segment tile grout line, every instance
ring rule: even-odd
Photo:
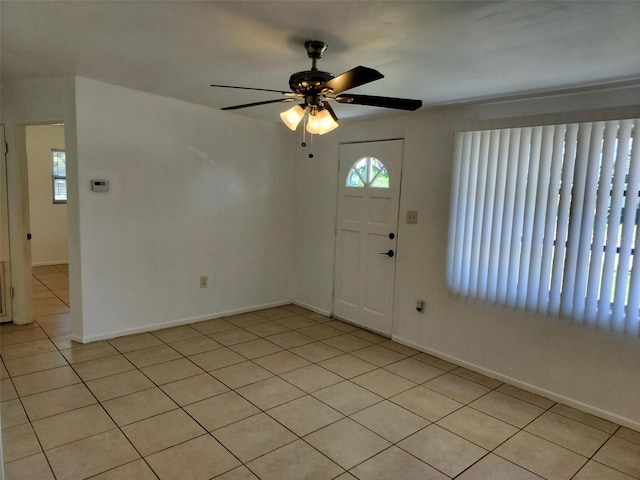
[[[155,475],[155,471],[151,467],[133,444],[126,435],[120,426],[106,409],[100,400],[96,396],[86,383],[86,381],[80,375],[74,367],[74,366],[62,353],[61,349],[54,342],[54,345],[67,364],[73,371],[80,380],[80,382],[91,395],[100,407],[113,423],[115,427],[104,432],[101,432],[77,439],[62,445],[59,445],[53,448],[58,448],[62,446],[68,445],[77,441],[85,440],[88,438],[94,437],[116,429],[120,432],[127,441],[129,445],[133,448],[136,453],[148,466]],[[51,471],[55,478],[57,476],[50,462],[49,458],[41,443],[30,419],[31,428],[34,430],[34,433],[40,445],[43,454],[46,459]],[[97,472],[94,476],[122,466],[137,460],[137,459],[131,462],[127,462],[109,469],[102,472]],[[60,412],[63,413],[67,413],[85,407],[78,407],[80,408],[73,409],[66,412]],[[43,330],[48,339],[53,343],[48,333]],[[42,418],[49,418],[56,415],[50,415],[52,416]],[[105,356],[100,358],[106,358]],[[59,388],[65,388],[64,386]],[[134,367],[136,366],[132,364]]]
[[[41,441],[34,428],[33,423],[25,407],[22,399],[23,397],[19,393],[13,381],[13,377],[10,375],[8,370],[4,364],[4,357],[2,360],[3,366],[4,366],[13,387],[16,392],[17,398],[20,402],[21,407],[27,419],[30,428],[40,448],[40,452],[45,459],[50,470],[55,479],[56,477],[52,466],[48,456],[46,454]],[[38,325],[46,336],[49,341],[51,340],[48,334],[38,323]],[[34,455],[29,455],[29,456],[19,458],[12,461],[22,460]],[[57,350],[57,346],[51,342],[54,346]],[[45,285],[50,291],[49,287]]]
[[[140,370],[140,367],[137,367],[134,363],[133,366],[144,375],[148,378],[145,373]],[[156,384],[154,381],[149,378],[150,381],[155,385],[157,386],[155,387],[161,388],[160,385]],[[168,343],[161,339],[158,339],[161,341],[166,345],[171,346]],[[382,367],[377,367],[377,369],[384,369],[384,366],[380,366]],[[157,364],[156,362],[156,366],[158,364],[165,363],[167,362],[158,362]],[[496,388],[495,386],[493,390],[490,391],[492,391],[496,389],[500,387],[498,385]],[[311,395],[311,393],[305,392],[307,395]],[[467,405],[472,402],[468,402],[467,404],[462,404],[466,406]],[[311,364],[313,365],[318,365],[317,361],[316,363]],[[268,414],[267,412],[261,409],[261,411]],[[249,361],[253,363],[251,359],[246,359]],[[187,357],[186,357],[182,355],[182,358],[189,358]],[[383,397],[383,400],[380,401],[388,400]],[[550,407],[549,407],[544,411],[548,411]],[[523,427],[519,430],[522,430],[526,427]],[[205,372],[211,375],[212,376],[210,372]],[[416,386],[421,385],[423,384],[416,384]],[[407,357],[405,358],[411,358],[409,357],[411,356]],[[443,373],[442,375],[443,375],[447,373]],[[354,378],[358,378],[356,377],[358,376],[354,377]],[[347,379],[345,380],[349,380],[351,379]],[[416,387],[412,387],[410,388],[414,388]],[[154,348],[152,347],[151,347],[149,348]],[[104,357],[102,358],[107,358],[105,357]],[[278,375],[277,375],[275,376],[280,376]],[[284,380],[286,381],[287,380],[283,379]],[[227,387],[229,386],[227,385],[226,385]],[[374,392],[373,392],[371,393],[376,393]],[[440,393],[438,392],[437,392],[435,393]],[[378,402],[376,403],[381,403],[379,402]],[[366,407],[364,408],[369,408],[367,407]],[[539,414],[542,415],[542,414],[543,413]],[[350,416],[346,417],[349,418],[349,417]],[[426,419],[427,420],[429,421],[430,420]],[[433,422],[431,423],[436,423],[434,422]],[[206,428],[205,431],[207,431]],[[178,353],[180,353],[179,351]],[[400,359],[399,361],[401,361]],[[303,366],[302,368],[304,368]],[[373,371],[375,371],[374,369]],[[344,378],[343,376],[342,378]],[[223,381],[222,383],[224,383]],[[231,390],[233,390],[232,388]],[[487,393],[489,393],[488,391]],[[478,398],[480,398],[479,396]],[[179,408],[181,408],[180,406]],[[357,413],[356,411],[355,413]],[[375,433],[374,431],[373,433]],[[462,436],[461,438],[463,438]],[[74,370],[75,372],[75,369]],[[84,384],[84,381],[83,382]]]
[[[291,432],[295,437],[296,435],[296,440],[292,440],[292,442],[280,446],[275,449],[265,453],[255,458],[250,460],[251,461],[255,460],[274,451],[298,440],[304,440],[293,432],[287,427],[279,422],[268,414],[267,412],[256,405],[247,398],[243,396],[234,389],[229,386],[222,381],[210,373],[213,371],[207,371],[203,369],[203,373],[207,374],[227,387],[230,391],[234,392],[256,407],[259,411],[259,412],[244,418],[245,419],[238,420],[227,425],[220,427],[221,429],[239,422],[258,415],[262,413],[266,415],[270,418],[277,422],[284,428]],[[216,438],[212,431],[210,431],[195,418],[190,415],[184,408],[184,406],[178,405],[178,409],[182,410],[188,416],[205,431],[205,433],[195,438],[199,438],[201,436],[209,435],[217,442],[229,452],[235,458],[240,462],[240,464],[244,466],[251,471],[251,470],[247,464],[248,462],[245,463],[241,460],[222,443]],[[160,385],[159,385],[152,379],[141,370],[141,367],[137,367],[137,365],[133,364],[134,367],[154,384],[156,388],[162,389]],[[178,443],[154,453],[158,453],[161,451],[168,449],[194,439],[189,439]],[[166,345],[172,348],[171,345],[161,338],[160,338],[155,335],[153,336]],[[184,358],[188,359],[190,361],[199,368],[203,368],[193,362],[186,355],[182,355],[179,351],[178,353]],[[254,363],[251,359],[245,357],[241,354],[238,355],[242,356],[247,361]],[[168,362],[158,362],[158,363],[150,365],[144,367],[155,365],[157,365]],[[163,414],[161,413],[147,418],[152,418]],[[142,421],[148,419],[146,418],[138,421]],[[229,348],[223,345],[222,349],[223,348]],[[133,350],[136,351],[140,351],[145,349],[141,349],[139,350]],[[267,322],[271,322],[273,320],[267,320]],[[207,397],[212,398],[218,395],[214,395],[213,397]],[[240,327],[236,326],[236,328],[244,328]],[[141,458],[145,459],[144,458],[141,454]],[[276,377],[278,375],[272,374]],[[265,321],[260,323],[266,323]],[[148,332],[152,334],[154,332]],[[154,348],[153,346],[148,348]],[[265,338],[263,337],[257,337],[260,338]],[[282,404],[287,403],[286,401]],[[256,381],[252,383],[257,383]],[[273,407],[275,408],[277,406],[277,405]],[[176,402],[173,399],[171,400]],[[223,474],[227,472],[223,472]],[[120,354],[124,355],[123,353]],[[324,456],[327,458],[329,457]],[[138,423],[134,422],[132,423]],[[252,333],[254,332],[249,332]],[[168,360],[171,361],[173,360]],[[188,378],[190,377],[185,377]],[[116,397],[119,398],[121,397]],[[198,402],[193,402],[196,403]],[[165,413],[167,412],[162,412]],[[126,438],[126,433],[125,436]],[[233,467],[236,468],[238,467]]]

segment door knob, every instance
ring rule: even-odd
[[[389,257],[393,257],[395,253],[394,252],[394,251],[390,249],[386,252],[380,252],[381,255],[387,255]]]

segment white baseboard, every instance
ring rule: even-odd
[[[397,336],[393,336],[392,340],[420,351],[429,354],[476,372],[504,382],[508,384],[536,394],[547,398],[556,402],[561,403],[634,430],[640,431],[640,422],[629,419],[569,397],[547,390],[500,373],[443,353],[433,349],[430,349],[411,341]]]
[[[124,329],[93,335],[82,336],[72,335],[71,340],[81,343],[87,343],[109,339],[132,334],[142,333],[209,320],[234,315],[253,312],[259,310],[287,305],[294,304],[312,311],[326,316],[330,316],[331,312],[303,302],[294,301],[287,299],[243,308],[227,310],[204,315],[174,320],[135,327],[128,329]]]
[[[267,303],[244,308],[228,310],[209,314],[180,319],[134,327],[129,329],[124,329],[93,335],[81,336],[75,335],[71,335],[71,340],[80,343],[88,343],[102,340],[106,340],[122,336],[159,330],[167,328],[200,322],[233,315],[253,312],[259,310],[287,305],[292,303],[290,299],[280,301]]]
[[[313,305],[307,304],[307,303],[294,300],[292,303],[303,308],[305,308],[314,312],[317,313],[330,317],[332,312],[322,309]]]

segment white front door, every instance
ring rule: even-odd
[[[334,316],[386,335],[391,335],[392,324],[399,199],[403,140],[384,141],[344,144],[340,145],[337,227],[333,311]]]

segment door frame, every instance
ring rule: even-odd
[[[391,138],[345,141],[338,144],[337,172],[335,198],[336,198],[334,218],[333,270],[331,296],[331,317],[353,325],[356,325],[351,321],[335,315],[334,306],[336,287],[336,281],[338,246],[337,242],[338,238],[339,218],[338,219],[339,199],[340,193],[341,165],[339,152],[342,145],[362,144],[395,141],[402,140],[402,154],[400,158],[400,182],[398,190],[398,212],[396,230],[398,232],[400,224],[400,217],[402,198],[404,147],[405,137],[391,137]],[[361,325],[356,326],[388,338],[392,338],[395,321],[396,302],[397,262],[392,283],[393,289],[391,311],[391,326],[389,334],[384,333]],[[396,256],[399,249],[400,235],[396,232]]]
[[[19,325],[28,324],[34,321],[32,306],[31,275],[31,257],[30,244],[28,238],[30,220],[29,215],[28,177],[26,155],[26,126],[33,123],[30,122],[6,125],[7,144],[9,144],[7,158],[7,182],[9,229],[10,271],[11,275],[9,279],[10,283],[6,288],[11,288],[14,295],[11,299],[12,322]]]
[[[9,207],[7,173],[7,161],[8,145],[5,132],[5,124],[0,124],[2,147],[2,153],[0,177],[0,218],[2,223],[0,226],[0,299],[1,306],[0,311],[0,323],[8,322],[12,321],[11,276],[11,260],[9,217]]]

